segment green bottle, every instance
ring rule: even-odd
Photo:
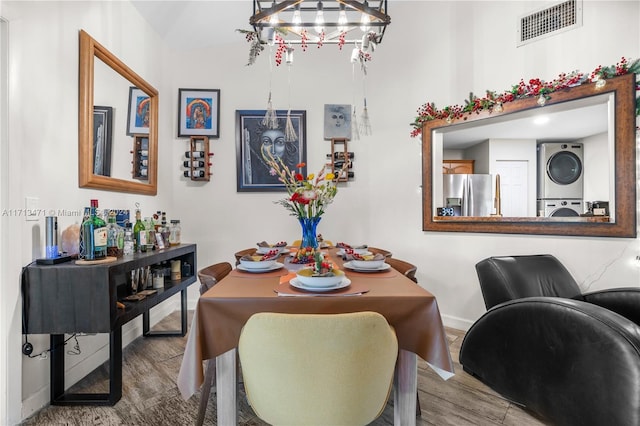
[[[91,221],[93,225],[93,233],[94,239],[93,243],[94,249],[94,259],[104,259],[107,255],[107,231],[106,222],[97,214],[98,202],[97,198],[96,199],[91,200]]]
[[[134,232],[134,252],[146,252],[147,246],[147,232],[145,232],[145,227],[141,219],[141,213],[139,209],[136,209],[136,213],[135,215],[136,221],[133,228]]]

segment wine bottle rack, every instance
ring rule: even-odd
[[[329,162],[327,162],[327,168],[336,176],[334,181],[339,182],[347,182],[354,177],[354,172],[349,170],[345,170],[341,172],[344,162],[348,162],[347,169],[351,169],[353,166],[354,153],[348,151],[348,139],[344,138],[331,138],[331,153],[327,155]]]
[[[131,152],[133,157],[132,164],[132,178],[140,180],[148,180],[149,161],[149,139],[148,135],[138,134],[133,134],[133,149]]]
[[[210,156],[214,155],[209,150],[209,138],[206,136],[190,136],[190,142],[189,151],[185,152],[186,159],[183,164],[185,167],[184,176],[189,178],[193,181],[209,181],[211,173],[210,168]]]

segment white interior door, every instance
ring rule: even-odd
[[[494,167],[495,173],[500,175],[501,210],[503,216],[512,217],[520,217],[535,216],[535,211],[531,213],[528,212],[529,189],[528,186],[528,161],[508,160],[510,161],[496,160]]]

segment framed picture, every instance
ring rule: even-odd
[[[292,110],[290,114],[291,122],[297,138],[290,142],[285,140],[285,128],[287,117],[287,111],[281,110],[276,111],[278,128],[269,130],[262,122],[266,114],[266,110],[236,110],[236,148],[237,170],[237,192],[271,192],[286,191],[284,184],[279,181],[277,176],[271,174],[271,170],[263,159],[262,152],[269,149],[273,155],[281,158],[286,166],[291,170],[295,170],[298,163],[306,163],[306,111],[300,110]],[[306,175],[306,167],[301,172]]]
[[[324,104],[324,139],[327,140],[334,138],[342,138],[351,139],[352,134],[351,119],[351,105],[341,104]]]
[[[127,135],[132,136],[136,134],[149,134],[150,102],[150,98],[144,91],[133,86],[129,90],[129,97],[127,121]]]
[[[113,112],[113,108],[106,106],[94,106],[93,111],[93,159],[94,163],[93,172],[95,175],[110,176],[111,164],[112,142]]]
[[[178,137],[187,136],[206,136],[215,138],[219,138],[220,100],[220,89],[179,89],[178,121],[179,125],[178,130]]]

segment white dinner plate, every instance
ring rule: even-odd
[[[246,268],[244,265],[240,264],[235,267],[240,270],[245,272],[258,273],[262,273],[269,272],[281,269],[284,265],[285,264],[279,262],[275,262],[274,264],[267,268]]]
[[[368,251],[364,251],[366,252],[358,252],[356,253],[362,256],[366,256],[373,255],[373,253]],[[337,255],[343,256],[346,254],[344,250],[345,249],[340,249],[337,253],[339,254]]]
[[[325,292],[339,289],[347,287],[352,283],[346,276],[340,283],[334,286],[328,287],[319,287],[307,286],[303,284],[296,278],[292,278],[288,283],[292,286],[306,291],[319,292]]]
[[[354,271],[361,272],[378,272],[385,271],[391,268],[391,267],[392,266],[387,263],[383,263],[381,267],[375,268],[359,268],[352,265],[351,262],[345,262],[343,265],[344,267]]]

